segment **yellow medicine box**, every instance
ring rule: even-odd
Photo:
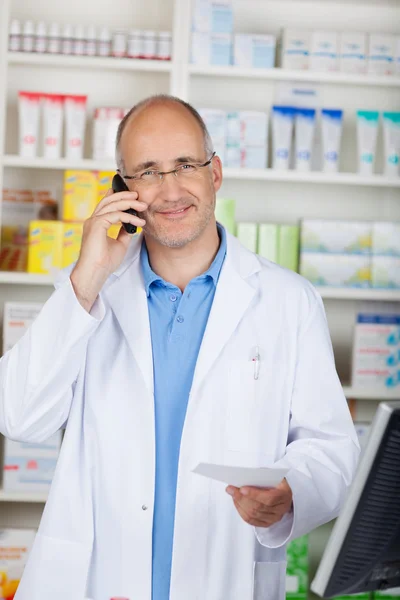
[[[98,191],[98,203],[103,199],[107,192],[112,186],[112,180],[116,172],[114,171],[97,171]]]
[[[98,203],[102,200],[106,194],[108,190],[112,188],[112,180],[116,172],[114,171],[100,171],[97,173],[98,185]],[[120,229],[121,224],[115,224],[110,227],[108,231],[108,236],[116,240]]]
[[[56,268],[60,269],[62,265],[63,223],[58,221],[31,221],[29,226],[28,259],[28,273],[49,274],[52,268]]]
[[[98,202],[98,182],[96,172],[75,170],[67,170],[64,175],[63,217],[63,221],[76,222],[82,222],[89,218],[92,214]]]
[[[83,227],[83,223],[64,223],[63,236],[63,243],[62,266],[64,268],[70,265],[78,260],[82,241]]]

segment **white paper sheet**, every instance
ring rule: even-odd
[[[193,470],[193,472],[236,487],[250,486],[261,487],[276,487],[286,475],[289,469],[267,468],[255,468],[228,466],[205,463],[200,463]]]

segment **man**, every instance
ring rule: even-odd
[[[81,600],[85,594],[94,600],[122,597],[136,600],[283,600],[285,596],[285,544],[337,515],[355,471],[359,448],[336,370],[321,299],[311,285],[302,278],[248,252],[214,220],[215,199],[222,182],[222,169],[202,120],[193,108],[178,99],[163,96],[151,98],[132,109],[121,124],[117,141],[118,166],[129,191],[106,195],[85,225],[80,259],[62,278],[29,332],[1,361],[0,429],[10,438],[40,442],[65,425],[65,436],[47,506],[16,600]],[[286,466],[288,474],[276,489],[235,488],[192,473],[198,462],[254,467]],[[107,237],[108,226],[121,221],[144,227],[144,235],[132,237],[121,228],[117,241]],[[137,217],[123,211],[136,209]]]

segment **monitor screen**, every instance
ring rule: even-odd
[[[379,405],[372,425],[368,442],[361,457],[357,472],[341,513],[336,522],[311,588],[315,593],[324,598],[330,598],[337,595],[393,588],[400,586],[400,402],[387,402]]]

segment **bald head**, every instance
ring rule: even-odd
[[[141,123],[145,122],[147,116],[151,119],[151,113],[160,112],[168,119],[168,111],[162,111],[163,108],[166,109],[170,108],[177,115],[181,114],[184,120],[189,119],[193,121],[194,127],[198,129],[199,134],[202,138],[205,152],[207,156],[211,155],[213,151],[213,144],[204,121],[198,111],[188,103],[176,97],[168,95],[154,95],[136,104],[126,115],[121,122],[118,129],[116,140],[116,161],[119,170],[124,171],[125,167],[123,154],[121,150],[121,142],[125,132],[135,128],[135,123],[142,116]]]

